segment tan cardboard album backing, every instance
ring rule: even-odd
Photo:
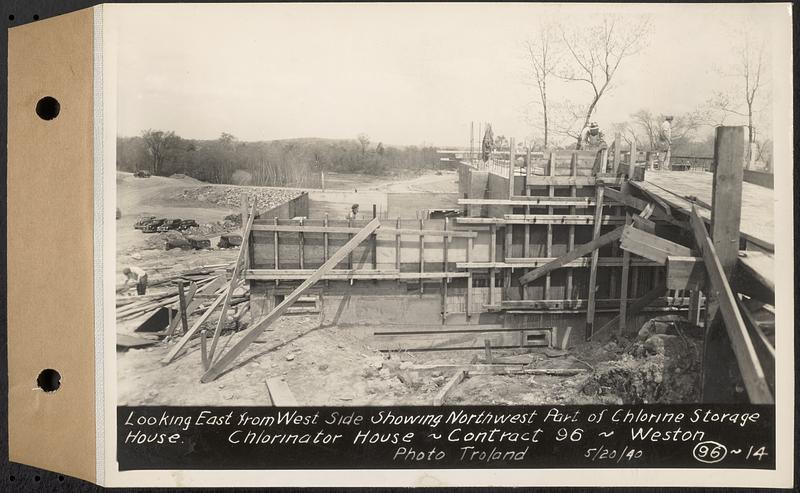
[[[117,187],[126,180],[134,184],[141,168],[121,169],[116,154],[120,137],[117,109],[139,104],[136,98],[148,98],[146,90],[132,98],[130,90],[120,97],[118,79],[130,75],[117,65],[132,62],[141,36],[150,36],[149,29],[142,28],[157,19],[160,31],[178,39],[165,51],[168,62],[153,69],[139,67],[143,74],[134,83],[146,85],[159,98],[165,94],[177,105],[171,116],[195,119],[198,105],[176,101],[182,92],[213,96],[207,99],[211,109],[217,94],[225,90],[228,105],[268,96],[270,89],[262,88],[280,77],[276,68],[260,67],[258,41],[272,48],[283,46],[286,38],[308,32],[302,40],[295,39],[298,51],[311,58],[336,40],[356,51],[365,45],[368,49],[389,50],[388,58],[376,64],[376,80],[370,89],[387,91],[381,97],[399,102],[381,118],[402,120],[404,96],[416,104],[423,100],[415,125],[436,125],[437,120],[424,115],[430,101],[449,101],[453,115],[465,102],[457,104],[450,100],[459,94],[454,86],[425,94],[427,84],[435,85],[429,73],[451,74],[464,69],[464,78],[486,78],[485,87],[501,88],[502,77],[481,72],[480,56],[488,56],[484,48],[494,35],[510,36],[503,45],[521,47],[507,41],[517,35],[512,22],[504,31],[486,23],[497,22],[499,24],[525,18],[571,19],[578,14],[571,5],[500,4],[103,5],[8,29],[8,387],[9,460],[50,470],[106,486],[792,486],[794,383],[792,370],[793,334],[791,64],[790,7],[770,6],[636,5],[602,5],[605,16],[624,18],[622,25],[633,30],[636,19],[648,17],[663,24],[710,18],[718,11],[721,17],[731,14],[736,20],[750,16],[769,29],[767,57],[771,61],[774,190],[751,211],[774,207],[774,235],[767,242],[755,237],[762,233],[742,230],[739,246],[715,245],[703,229],[703,222],[714,224],[707,211],[719,205],[711,203],[711,177],[707,196],[689,196],[690,190],[676,198],[638,184],[635,187],[628,182],[642,181],[639,171],[650,173],[654,161],[662,162],[660,151],[637,151],[637,140],[623,145],[618,128],[613,142],[617,152],[599,146],[597,151],[576,150],[574,138],[559,147],[536,146],[534,136],[517,141],[519,150],[513,161],[508,157],[516,140],[495,139],[488,124],[483,137],[478,123],[477,152],[475,152],[475,128],[460,121],[451,124],[469,127],[469,138],[465,130],[461,147],[442,145],[431,152],[437,163],[450,162],[454,168],[428,173],[435,181],[451,177],[459,191],[403,190],[393,194],[388,187],[354,191],[325,188],[327,170],[320,172],[321,185],[302,182],[303,189],[288,188],[294,198],[252,215],[242,203],[228,205],[243,221],[230,230],[243,234],[242,250],[226,249],[224,258],[230,269],[225,273],[225,262],[213,265],[213,294],[190,291],[199,297],[189,312],[183,299],[183,280],[179,281],[180,295],[171,278],[162,282],[160,289],[175,288],[175,306],[182,311],[184,322],[192,315],[198,327],[226,298],[219,317],[223,321],[229,311],[236,317],[236,328],[226,335],[225,349],[238,336],[240,319],[249,322],[243,326],[266,327],[315,286],[314,296],[305,296],[303,301],[319,311],[320,332],[339,323],[341,317],[343,330],[356,326],[363,334],[362,319],[371,320],[374,327],[393,326],[390,332],[369,334],[422,342],[423,349],[442,348],[427,341],[432,332],[445,328],[461,333],[459,345],[479,341],[469,359],[458,364],[426,365],[411,358],[402,363],[396,358],[406,358],[404,345],[366,354],[362,347],[338,348],[352,356],[347,364],[362,357],[367,368],[345,377],[331,386],[339,388],[323,401],[318,388],[296,400],[290,387],[310,375],[323,381],[326,369],[335,363],[320,355],[317,359],[299,350],[285,351],[296,339],[274,346],[266,356],[254,353],[251,342],[257,347],[276,333],[253,330],[232,345],[234,350],[207,361],[206,331],[200,332],[200,344],[190,341],[195,333],[180,325],[167,307],[168,323],[176,331],[183,330],[182,340],[169,334],[163,341],[120,330],[119,306],[125,302],[137,303],[143,291],[121,301],[119,286],[124,271],[118,250],[120,224],[134,224],[133,216],[143,214],[129,209],[121,213]],[[763,267],[763,259],[776,265],[774,279],[755,276],[760,288],[771,285],[773,339],[769,342],[754,320],[746,320],[751,334],[723,345],[722,357],[748,371],[721,377],[741,384],[723,390],[741,400],[660,401],[652,406],[647,401],[625,402],[599,398],[601,391],[576,403],[556,404],[522,399],[499,406],[493,397],[484,403],[476,395],[462,395],[457,405],[446,401],[460,384],[462,388],[473,378],[515,374],[533,388],[548,378],[569,378],[596,371],[589,363],[568,368],[516,366],[508,362],[531,352],[534,344],[544,360],[565,357],[584,337],[591,338],[592,329],[617,327],[620,317],[611,317],[619,309],[639,312],[655,299],[646,300],[642,306],[612,298],[618,295],[603,293],[605,305],[598,305],[598,322],[594,328],[595,289],[585,299],[565,293],[565,301],[584,311],[557,306],[554,298],[548,298],[548,288],[572,290],[573,273],[557,279],[556,270],[566,267],[592,271],[585,281],[611,283],[607,277],[597,281],[598,254],[604,267],[620,266],[625,274],[628,266],[688,269],[669,302],[682,303],[677,293],[690,284],[688,270],[695,288],[685,311],[695,315],[696,339],[701,339],[700,300],[721,297],[730,291],[728,277],[735,262],[752,266],[754,272]],[[245,18],[254,35],[234,47],[242,53],[233,54],[234,50],[206,53],[211,59],[215,56],[222,66],[228,57],[241,57],[239,65],[249,67],[243,76],[220,79],[232,86],[207,88],[203,84],[213,84],[182,63],[199,63],[194,47],[179,33],[202,34],[205,40],[222,37],[236,29],[236,20]],[[117,383],[132,375],[121,371],[116,352],[130,349],[119,341],[132,341],[135,353],[153,350],[158,356],[147,363],[158,370],[182,377],[191,373],[192,381],[167,376],[147,386],[167,383],[168,392],[185,393],[172,400],[152,399],[146,388],[132,397],[121,398]],[[745,178],[736,166],[743,163],[744,123],[734,128],[723,122],[710,125],[709,136],[715,136],[723,171],[713,177],[713,187],[727,187],[739,193],[744,180],[745,195],[753,190],[752,171],[745,167]],[[404,389],[421,387],[402,371],[410,367],[431,379],[423,399],[415,395],[404,401],[351,401],[347,387],[367,388],[369,385],[353,385],[354,379],[386,380]],[[278,69],[286,65],[287,79],[275,84],[287,94],[270,100],[271,105],[310,81],[326,92],[325,77],[318,77],[312,62],[294,63],[293,46],[290,42],[280,54],[289,54]],[[504,310],[513,315],[534,306],[577,321],[559,328],[508,324],[497,313]],[[473,43],[473,54],[465,55],[458,49],[445,53],[439,28],[454,22],[488,37],[475,41],[475,36],[463,38]],[[528,299],[523,289],[527,279],[513,278],[522,284],[516,298],[494,300],[495,293],[508,293],[513,276],[544,266],[547,278],[536,279],[544,295]],[[289,118],[300,122],[298,133],[319,131],[312,119],[328,121],[331,132],[345,124],[325,112],[306,115],[306,94],[301,94]],[[343,99],[355,98],[354,109],[373,105],[368,99],[360,100],[355,86],[365,78],[360,65],[351,66],[352,72],[330,82]],[[618,230],[626,230],[606,243],[616,242],[611,256],[599,253],[603,206],[622,210],[627,206],[628,216],[608,217],[609,221],[617,220]],[[571,225],[593,229],[587,240],[599,244],[571,259],[567,244],[579,251],[583,246],[575,245],[574,226],[568,241],[566,234],[555,239],[565,253],[559,258],[553,251],[554,231]],[[373,155],[380,161],[385,153],[405,153],[403,146],[369,142],[369,136],[354,133],[341,148],[360,149],[362,155]],[[387,19],[394,19],[402,32],[410,32],[422,56],[409,56],[402,44],[393,51],[375,26],[384,25],[387,31],[396,28]],[[527,227],[523,257],[527,257],[532,227],[550,225],[546,241],[543,228],[540,240],[541,258],[520,258],[513,249],[523,250],[516,232]],[[475,437],[483,436],[488,444],[494,431],[481,427],[499,415],[503,436],[526,437],[527,442],[518,448],[516,443],[491,443],[485,451]],[[745,289],[733,291],[726,306],[711,305],[718,313],[748,313],[735,303],[755,299],[765,293],[754,289],[751,294]],[[676,445],[636,436],[639,421],[675,437]],[[685,237],[657,238],[656,221],[660,226],[683,223]],[[550,206],[532,214],[531,189],[547,190]],[[228,305],[236,289],[243,289],[248,282],[248,312]],[[248,401],[233,395],[252,372],[258,376]],[[352,266],[355,249],[362,241],[373,241],[372,250],[362,246],[358,255],[371,256],[371,265]],[[297,437],[330,432],[324,445],[305,446]],[[151,183],[161,179],[186,180],[183,170],[170,175],[158,173],[154,163]],[[390,441],[413,436],[416,441],[369,444],[367,436],[385,436]],[[495,112],[494,117],[513,129],[498,128],[497,133],[515,131],[508,112]],[[193,151],[215,141],[184,134]],[[649,101],[649,90],[637,86],[624,97]],[[372,51],[346,60],[348,54],[341,49],[334,54],[346,63],[377,56]],[[553,206],[571,200],[570,214],[576,214],[576,203],[582,223]],[[593,145],[588,117],[578,140]],[[410,223],[402,223],[383,209],[407,211]],[[337,76],[342,75],[329,64],[331,57],[321,56],[316,63]],[[729,288],[718,290],[712,285],[712,293],[700,293],[696,286],[714,282]],[[635,344],[637,333],[628,334],[628,338],[612,338],[613,345]],[[291,379],[297,375],[279,371],[277,365],[296,365],[302,378]],[[291,243],[291,251],[278,241],[299,231],[297,243]],[[209,179],[191,181],[199,187],[212,183],[230,185],[234,182]],[[253,137],[240,145],[263,145],[265,140],[278,137]],[[219,112],[202,107],[203,118],[219,120]],[[346,235],[329,253],[329,235]],[[310,270],[308,257],[323,251],[322,259]],[[715,247],[726,250],[726,265],[721,267]],[[734,316],[723,321],[741,328],[747,324]],[[226,132],[218,140],[226,146],[237,139]],[[603,25],[591,15],[579,20],[587,25]],[[469,111],[488,111],[491,106],[467,105]],[[192,289],[212,279],[191,278]],[[141,139],[149,125],[129,132]],[[651,71],[652,60],[644,62],[639,74]],[[336,444],[335,432],[352,443]],[[636,238],[650,238],[660,246],[653,247]],[[283,447],[285,436],[301,442]],[[323,109],[337,94],[320,99]],[[392,233],[389,241],[379,242],[379,234]],[[476,302],[473,289],[488,294]],[[597,188],[600,191],[582,194],[581,187]],[[493,96],[470,94],[464,101]],[[237,284],[240,264],[247,275]],[[198,206],[200,199],[171,216]],[[223,322],[219,321],[213,345],[222,331]],[[653,288],[655,292],[662,285],[653,274]],[[495,267],[506,285],[497,285]],[[770,361],[775,367],[762,369],[761,361]],[[644,257],[653,254],[650,246],[665,258]],[[590,216],[589,205],[603,204]],[[425,223],[418,217],[425,201]],[[596,167],[605,158],[603,177]],[[491,346],[515,338],[510,346]],[[620,290],[627,290],[628,277],[621,281]],[[397,330],[405,324],[424,328]],[[347,220],[335,216],[347,208]],[[665,79],[681,75],[675,70],[664,76]],[[493,357],[508,349],[507,359]],[[561,73],[562,83],[575,74]],[[270,38],[285,29],[282,40]],[[519,214],[520,203],[526,204],[526,214]],[[330,346],[335,346],[339,336],[333,333]],[[630,412],[628,419],[609,419]],[[619,334],[622,335],[626,319],[623,314]],[[421,452],[425,444],[440,447]],[[386,64],[397,58],[405,61],[396,65]],[[691,344],[679,333],[688,352]],[[335,263],[351,263],[346,271]],[[207,76],[219,67],[205,67]],[[552,217],[553,214],[564,214],[559,223]],[[213,244],[204,251],[224,249]],[[235,111],[224,117],[235,122]],[[508,434],[505,419],[512,416]],[[675,248],[669,255],[658,249]],[[633,156],[627,165],[622,154]],[[712,281],[703,268],[717,276]],[[597,464],[612,457],[617,462]],[[525,468],[513,462],[527,460]],[[702,205],[706,218],[695,209]],[[724,180],[738,180],[736,187]],[[327,325],[326,315],[336,319]],[[733,212],[732,223],[741,219]],[[730,460],[726,469],[719,461]],[[271,183],[257,185],[276,189]],[[114,289],[117,289],[117,306],[115,308]],[[163,23],[174,23],[175,31]],[[363,201],[359,217],[357,203]],[[777,377],[766,377],[771,369]],[[412,235],[413,242],[400,235]],[[755,350],[751,338],[760,344]],[[634,253],[631,261],[627,244]],[[691,188],[691,179],[682,183]],[[250,236],[250,227],[259,234]],[[764,181],[766,173],[756,173]],[[716,259],[706,262],[703,255]],[[254,121],[261,125],[261,114]],[[312,244],[318,234],[319,245]],[[542,165],[534,168],[533,159]],[[316,135],[298,135],[298,137],[316,137]],[[163,257],[171,263],[175,257]]]
[[[94,267],[94,180],[93,9],[89,9],[10,29],[8,55],[8,257],[9,453],[12,460],[94,481],[96,477]],[[37,378],[42,370],[54,369],[62,376],[59,390],[46,393],[37,387]],[[35,110],[38,101],[47,96],[55,98],[61,107],[58,116],[50,121],[40,118]]]

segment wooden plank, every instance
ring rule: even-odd
[[[347,256],[375,230],[380,226],[378,219],[373,219],[365,227],[338,250],[318,269],[305,281],[291,293],[263,319],[255,323],[241,339],[226,353],[218,359],[200,379],[204,383],[215,379],[234,360],[275,320],[279,317],[302,295],[328,272]]]
[[[565,290],[565,297],[569,299],[573,296],[573,271],[568,269],[567,274]],[[568,239],[567,250],[572,251],[575,247],[575,225],[570,225],[568,228]],[[570,166],[570,176],[577,176],[577,169],[578,161],[576,152],[571,153]],[[570,189],[570,197],[577,197],[577,187],[571,184]],[[572,215],[576,214],[576,207],[571,205],[568,212]]]
[[[687,321],[691,324],[699,327],[701,324],[701,292],[698,288],[690,292],[689,307],[689,311],[687,315]]]
[[[442,388],[436,395],[433,400],[433,406],[441,406],[449,393],[466,377],[466,370],[457,370],[455,374],[451,378]]]
[[[274,247],[274,269],[280,269],[279,256],[279,236],[277,228],[274,233],[273,243]],[[274,216],[274,226],[277,227],[278,225],[278,218]],[[244,244],[244,239],[243,242]]]
[[[233,293],[239,282],[239,276],[243,266],[242,263],[246,255],[249,244],[250,234],[256,211],[255,206],[256,202],[254,201],[247,220],[246,226],[243,231],[242,242],[234,267],[232,275],[216,328],[213,335],[208,355],[209,361],[213,361],[217,344],[223,328]]]
[[[632,217],[632,221],[636,228],[646,232],[654,235],[655,233],[656,224],[652,221],[644,218],[639,215],[635,215]]]
[[[400,233],[395,233],[395,268],[399,271],[401,267],[401,237]],[[399,216],[396,220],[396,228],[399,232],[400,226],[400,220]]]
[[[586,176],[548,176],[534,175],[527,186],[543,186],[547,185],[562,186],[572,185],[579,186],[595,186],[597,181],[601,181],[607,186],[618,186],[622,184],[624,178],[608,175]]]
[[[640,211],[646,210],[649,205],[652,209],[652,203],[626,193],[609,188],[607,188],[606,193],[611,199],[617,202]],[[660,220],[665,221],[676,226],[688,229],[689,227],[688,223],[678,220],[671,215],[669,207],[663,201],[659,201],[664,205],[659,209],[654,211],[650,210],[655,213],[655,217]],[[629,182],[634,184],[637,182]]]
[[[527,273],[520,278],[520,284],[525,285],[553,270],[560,268],[569,263],[593,252],[605,245],[617,240],[621,237],[624,227],[619,227],[589,242],[581,245],[562,256],[532,271]]]
[[[763,369],[759,361],[752,342],[748,334],[734,295],[727,280],[727,276],[717,255],[715,246],[709,237],[703,221],[693,206],[691,221],[695,238],[702,253],[711,284],[711,291],[719,304],[719,311],[723,318],[726,331],[728,335],[751,403],[762,404],[772,403],[773,399],[765,378]]]
[[[690,248],[681,245],[637,229],[630,224],[624,228],[621,238],[620,246],[624,250],[651,260],[665,266],[668,256],[683,257],[692,257],[692,252]]]
[[[512,197],[514,194],[514,187],[515,165],[515,150],[514,146],[515,140],[513,137],[509,139],[510,150],[509,148],[509,160],[508,183],[508,198]]]
[[[528,309],[533,310],[544,309],[542,310],[569,309],[585,310],[588,305],[588,299],[577,299],[543,300],[503,300],[500,307],[505,310],[523,310]],[[665,308],[674,307],[687,307],[687,301],[685,297],[667,296],[663,296],[652,301],[648,306]],[[610,298],[606,299],[595,299],[595,305],[596,309],[618,309],[620,305],[624,300],[628,305],[638,300],[636,298]]]
[[[629,304],[626,311],[626,315],[629,317],[633,316],[639,313],[663,295],[666,290],[665,286],[662,284],[657,284],[655,288],[654,288],[643,296]],[[588,339],[609,329],[619,325],[621,317],[619,313],[600,328],[593,332],[587,339]]]
[[[304,269],[304,259],[305,253],[304,240],[305,240],[303,230],[298,233],[298,253],[299,265],[300,269]],[[303,219],[300,220],[300,227],[304,226],[303,225]]]
[[[615,133],[613,147],[614,145],[613,168],[611,172],[614,174],[617,174],[619,170],[619,167],[621,159],[621,137],[619,132]]]
[[[458,204],[463,205],[482,205],[505,206],[519,207],[528,206],[550,206],[563,207],[572,206],[589,207],[594,205],[595,201],[594,197],[549,196],[542,196],[526,195],[524,196],[515,196],[511,199],[458,199]]]
[[[775,291],[774,270],[774,258],[766,253],[755,251],[740,252],[738,260],[738,264],[758,281],[773,292]]]
[[[265,231],[307,233],[350,234],[354,234],[362,229],[358,227],[352,227],[301,225],[289,225],[253,224],[252,231]],[[402,228],[387,228],[381,227],[374,235],[402,235],[417,236],[421,235],[430,236],[442,236],[452,238],[474,238],[478,236],[477,232],[460,230],[429,230]]]
[[[282,377],[274,377],[266,379],[266,384],[269,396],[272,402],[273,406],[280,407],[291,407],[298,406],[297,400],[288,385]]]
[[[628,296],[628,286],[630,263],[630,254],[627,250],[623,250],[623,261],[621,277],[620,297],[619,330],[619,334],[623,334],[627,327],[627,304],[626,300]],[[631,214],[626,214],[626,226],[631,223]]]
[[[424,251],[425,242],[424,240],[425,236],[420,234],[419,239],[419,273],[422,274],[424,273],[424,264],[425,258]],[[424,293],[424,283],[422,277],[420,277],[419,288],[420,290],[420,294]],[[419,219],[419,229],[422,230],[424,225],[423,219]]]
[[[161,360],[162,364],[168,364],[176,357],[200,328],[203,324],[223,301],[226,299],[229,287],[226,287],[224,291],[217,297],[205,311],[195,322],[186,334],[184,334],[181,338],[172,348],[165,357]]]
[[[587,340],[591,337],[593,330],[595,311],[595,304],[597,285],[596,286],[599,251],[599,249],[592,250],[592,260],[590,272],[588,300],[589,299],[587,310],[586,335]],[[598,184],[596,188],[596,194],[595,217],[593,232],[593,241],[597,241],[600,236],[602,211],[603,207],[604,188],[603,184]]]
[[[374,336],[375,343],[379,351],[422,351],[468,349],[485,349],[485,340],[490,338],[492,347],[497,349],[504,348],[535,347],[535,344],[524,344],[522,337],[523,329],[510,329],[504,331],[447,333],[449,332],[437,333],[433,332],[424,334],[383,334]]]
[[[471,272],[467,275],[467,280],[466,299],[465,314],[468,319],[472,316],[472,309],[471,307],[472,303],[473,292],[472,294],[473,286],[472,287],[473,281]]]
[[[321,280],[407,280],[468,278],[469,272],[399,272],[394,270],[386,271],[356,270],[336,270],[322,276]],[[312,269],[281,271],[277,271],[270,269],[252,269],[244,273],[245,280],[303,280],[316,271]]]
[[[184,334],[188,332],[189,328],[187,318],[188,318],[187,313],[187,298],[184,289],[184,280],[178,280],[177,284],[179,299],[179,315],[178,315],[181,319],[182,331]]]
[[[530,224],[589,225],[594,224],[595,218],[593,215],[572,215],[568,214],[562,215],[534,214],[530,215],[520,214],[507,214],[502,218],[477,218],[457,217],[456,219],[458,224],[486,224],[490,225],[523,224]],[[609,225],[624,224],[624,216],[603,215],[600,222],[605,225]]]
[[[684,290],[698,290],[703,285],[705,278],[705,269],[703,259],[698,257],[667,256],[666,283],[667,289]]]

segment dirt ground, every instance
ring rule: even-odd
[[[428,405],[460,366],[483,362],[483,351],[455,351],[382,353],[370,345],[370,328],[358,327],[319,326],[318,315],[284,315],[253,343],[224,374],[211,383],[201,384],[202,367],[197,339],[193,340],[176,360],[165,366],[160,362],[175,342],[163,341],[148,347],[117,352],[119,404],[141,405],[271,405],[266,383],[268,378],[283,377],[301,405]],[[453,389],[444,404],[554,404],[692,402],[697,399],[700,341],[693,329],[676,320],[669,319],[647,325],[636,339],[578,343],[568,351],[540,350],[496,350],[492,356],[517,363],[519,368],[581,369],[585,372],[570,376],[517,374],[513,375],[471,375]],[[238,212],[238,207],[198,199],[197,189],[210,185],[187,178],[153,177],[141,180],[120,172],[118,177],[119,205],[123,216],[117,222],[118,274],[122,283],[121,267],[135,264],[149,272],[151,284],[196,267],[233,263],[237,249],[190,251],[156,249],[146,235],[131,227],[138,215],[148,213],[161,217],[193,218],[202,224],[221,222],[226,215]],[[359,187],[398,191],[449,191],[456,186],[454,172],[406,176],[388,183],[367,180]],[[246,316],[238,330],[230,323],[222,337],[217,354],[241,338],[250,316]],[[146,317],[117,323],[117,332],[128,334]],[[419,370],[420,365],[448,365],[444,368]],[[207,329],[216,326],[216,315],[206,322]],[[355,181],[365,177],[350,175],[339,179]],[[148,293],[163,291],[166,286],[154,286]]]

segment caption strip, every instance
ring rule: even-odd
[[[120,470],[155,469],[315,469],[470,468],[605,468],[653,467],[774,469],[774,406],[736,405],[680,405],[485,407],[435,407],[285,408],[263,407],[118,407],[118,458]]]

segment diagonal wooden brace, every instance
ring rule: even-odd
[[[562,267],[612,242],[617,240],[621,237],[624,227],[621,226],[589,242],[579,246],[562,256],[538,268],[523,275],[519,280],[521,285],[525,285],[539,278],[552,271]]]
[[[328,272],[332,269],[375,231],[380,225],[379,219],[374,218],[358,233],[337,251],[318,269],[305,281],[291,293],[267,315],[253,326],[228,352],[220,356],[218,360],[214,362],[201,378],[201,382],[206,383],[215,379],[261,334],[295,302],[301,296]]]
[[[713,243],[709,237],[704,223],[693,204],[691,214],[691,223],[696,241],[701,251],[710,282],[711,291],[719,305],[719,313],[723,318],[725,327],[733,349],[745,387],[751,402],[755,404],[773,403],[774,399],[771,393],[762,367],[742,316],[737,305],[736,297],[731,288],[718,257]]]

